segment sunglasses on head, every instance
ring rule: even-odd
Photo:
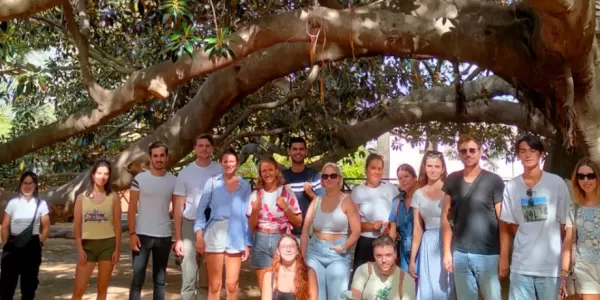
[[[327,180],[331,179],[334,180],[338,178],[338,174],[334,173],[330,174],[322,174],[321,177],[322,180]]]
[[[577,180],[585,180],[583,179],[595,180],[597,178],[597,174],[595,173],[590,173],[586,174],[582,173],[577,173],[576,176]]]
[[[473,154],[477,153],[478,148],[463,148],[465,149],[460,149],[459,152],[461,155],[466,155],[467,153],[467,152],[471,154]]]

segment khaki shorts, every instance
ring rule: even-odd
[[[89,239],[82,240],[83,248],[86,253],[88,262],[108,261],[112,261],[112,255],[115,250],[116,245],[116,241],[115,237],[111,237],[113,238],[99,239],[95,240]]]
[[[600,263],[582,262],[578,260],[575,264],[574,270],[577,281],[579,288],[581,294],[600,294]]]

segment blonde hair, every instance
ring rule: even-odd
[[[266,163],[271,164],[276,170],[276,185],[277,187],[281,186],[285,184],[285,179],[282,174],[278,164],[276,160],[272,157],[268,157],[261,160],[258,165],[258,176],[257,183],[256,185],[258,189],[260,189],[264,188],[264,180],[261,173],[261,166]]]
[[[328,162],[322,167],[321,174],[323,174],[325,169],[327,168],[331,168],[335,169],[336,173],[338,176],[339,183],[338,184],[339,189],[341,190],[343,186],[343,176],[340,168],[339,165],[333,162]]]
[[[578,204],[582,204],[585,200],[585,193],[581,187],[580,188],[579,180],[576,179],[579,168],[583,166],[587,166],[591,168],[597,176],[595,180],[597,184],[595,192],[596,194],[596,201],[600,201],[600,176],[600,168],[597,163],[596,163],[589,158],[585,157],[580,159],[576,165],[571,178],[571,189],[573,202]]]

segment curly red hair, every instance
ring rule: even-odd
[[[277,250],[284,238],[288,238],[294,241],[297,248],[297,253],[295,261],[296,265],[294,280],[294,285],[295,289],[294,293],[296,296],[296,300],[310,300],[310,291],[309,287],[308,278],[309,267],[306,263],[302,254],[301,255],[300,247],[296,238],[296,237],[290,234],[285,234],[284,233],[277,244]],[[272,272],[274,277],[273,286],[277,288],[278,277],[278,273],[281,263],[281,259],[278,251],[276,251],[272,261],[272,266],[266,272]]]

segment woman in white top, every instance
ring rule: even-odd
[[[351,198],[357,205],[361,220],[361,233],[355,249],[352,273],[360,266],[367,262],[371,262],[375,261],[373,253],[373,242],[376,238],[389,230],[389,218],[392,207],[393,199],[400,193],[395,185],[381,181],[384,167],[384,161],[382,156],[377,154],[371,154],[367,157],[365,166],[366,172],[366,181],[352,190]]]
[[[453,283],[451,275],[442,268],[441,212],[444,194],[442,190],[443,182],[447,176],[447,170],[442,153],[435,151],[428,151],[424,156],[420,168],[418,182],[419,189],[414,192],[412,203],[414,220],[413,225],[413,235],[409,271],[410,275],[417,279],[417,300],[444,300],[453,298],[452,287]],[[419,255],[419,269],[416,270],[416,259]]]
[[[600,299],[600,193],[599,182],[600,167],[595,162],[588,158],[582,158],[576,166],[571,181],[573,203],[570,208],[569,215],[566,222],[566,231],[562,253],[561,284],[561,293],[566,293],[567,276],[571,268],[571,263],[575,262],[573,271],[578,282],[579,290],[583,300]],[[575,253],[572,253],[573,243],[575,243]],[[574,254],[576,259],[571,259]]]
[[[322,170],[321,183],[325,190],[325,194],[312,201],[307,211],[301,237],[301,249],[306,258],[307,264],[317,272],[318,300],[340,299],[341,295],[347,290],[350,277],[350,258],[347,251],[356,243],[360,234],[360,219],[356,207],[348,195],[341,191],[343,181],[341,172],[338,165],[334,163],[326,163]],[[310,237],[312,228],[314,234]],[[349,227],[352,232],[349,236]]]
[[[50,224],[48,207],[45,201],[38,199],[38,180],[35,173],[28,171],[22,174],[19,181],[19,190],[20,196],[9,201],[6,207],[2,226],[1,237],[3,245],[2,258],[0,262],[0,299],[13,299],[18,280],[20,282],[22,300],[34,299],[38,283],[38,276],[42,258],[42,246],[48,236]]]

